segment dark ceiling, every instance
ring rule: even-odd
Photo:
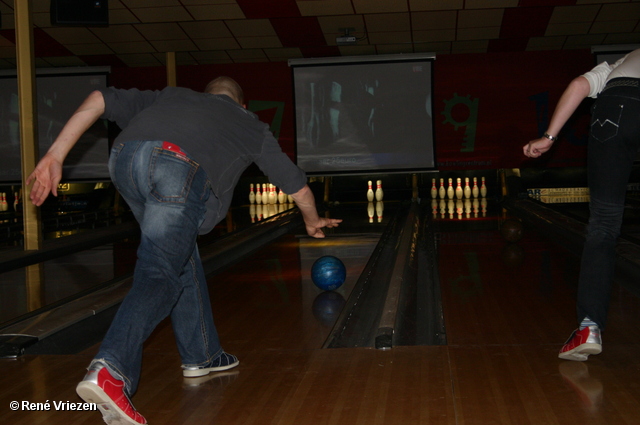
[[[108,0],[109,27],[75,26],[71,27],[51,26],[49,10],[51,0],[31,0],[34,29],[34,47],[37,67],[113,66],[156,66],[165,64],[166,52],[176,52],[177,65],[284,61],[294,58],[434,52],[438,55],[543,50],[585,49],[593,46],[640,44],[640,1],[540,0]],[[0,31],[0,68],[15,68],[14,1],[0,0],[2,27]],[[336,38],[346,33],[357,39],[355,45],[337,45]],[[92,3],[99,0],[73,0]]]

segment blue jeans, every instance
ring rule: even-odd
[[[201,167],[185,155],[162,149],[162,142],[146,142],[119,144],[113,147],[109,163],[110,175],[115,186],[128,204],[140,225],[141,237],[131,290],[124,299],[103,341],[94,361],[103,361],[114,376],[124,381],[126,391],[130,396],[136,391],[141,370],[143,343],[162,320],[170,315],[178,348],[183,364],[189,366],[203,365],[219,356],[222,351],[214,324],[206,281],[196,242],[199,228],[205,217],[205,203],[212,193],[207,175]]]
[[[582,257],[578,291],[577,314],[579,321],[588,316],[603,329],[606,325],[610,297],[616,261],[616,245],[622,223],[627,185],[633,162],[636,157],[640,143],[640,88],[622,85],[618,86],[614,83],[639,83],[638,79],[620,78],[610,81],[604,91],[598,97],[592,108],[591,128],[588,149],[588,177],[590,192],[590,217]]]

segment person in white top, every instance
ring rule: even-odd
[[[583,100],[587,97],[596,98],[592,111],[587,163],[590,194],[590,216],[582,256],[577,301],[578,327],[560,350],[559,357],[567,360],[584,361],[592,354],[599,354],[602,350],[601,333],[606,324],[616,256],[616,245],[622,222],[627,183],[640,145],[640,49],[636,49],[611,65],[605,62],[598,65],[588,72],[572,80],[558,101],[547,130],[542,137],[531,141],[522,148],[525,156],[536,158],[548,151],[556,140],[561,129]]]

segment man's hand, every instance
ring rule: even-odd
[[[317,212],[315,204],[314,196],[308,185],[306,185],[297,192],[291,195],[299,209],[303,217],[308,235],[315,238],[324,238],[325,234],[321,229],[325,227],[330,228],[336,227],[343,221],[340,219],[333,219],[320,217]]]
[[[100,91],[95,90],[88,96],[74,113],[64,126],[46,154],[44,155],[26,181],[26,185],[34,183],[29,197],[34,205],[38,206],[42,205],[50,193],[57,197],[57,187],[62,177],[62,164],[67,155],[85,131],[93,125],[105,111],[104,97]]]
[[[324,238],[325,235],[322,229],[323,227],[330,228],[336,227],[343,221],[340,219],[330,219],[326,218],[318,217],[318,221],[314,223],[309,223],[305,222],[305,225],[308,235],[315,238]]]
[[[30,193],[30,198],[33,204],[37,206],[42,205],[50,193],[57,197],[57,188],[62,176],[62,162],[57,159],[52,155],[46,154],[39,162],[34,170],[27,179],[25,184],[30,185],[33,181],[33,187]]]

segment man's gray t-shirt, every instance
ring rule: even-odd
[[[204,169],[209,179],[215,199],[207,203],[206,218],[200,230],[201,234],[209,232],[224,216],[230,206],[235,186],[244,170],[254,161],[269,178],[270,182],[290,194],[295,193],[306,185],[306,174],[283,153],[267,124],[260,122],[257,116],[239,105],[227,96],[196,92],[185,88],[168,87],[158,91],[127,90],[110,87],[102,91],[105,102],[105,114],[101,117],[116,123],[122,130],[115,140],[120,144],[130,141],[166,141],[178,146]]]

